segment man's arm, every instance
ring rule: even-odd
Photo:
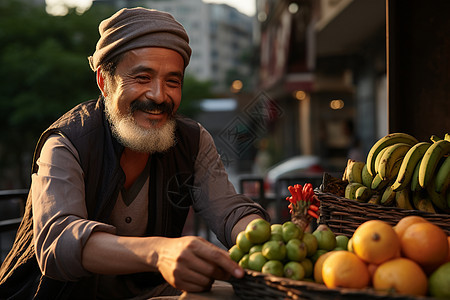
[[[89,238],[83,250],[82,257],[82,263],[85,269],[91,272],[101,274],[122,274],[153,271],[159,271],[168,283],[181,290],[196,292],[209,289],[215,279],[226,280],[233,276],[239,278],[243,276],[243,271],[238,264],[230,259],[228,252],[213,245],[202,238],[192,236],[177,238],[151,237],[123,237],[103,232],[95,232]]]

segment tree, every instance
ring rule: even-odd
[[[30,167],[33,150],[41,132],[58,118],[61,114],[81,101],[97,97],[98,91],[93,73],[88,64],[87,58],[94,51],[98,33],[98,22],[112,13],[104,9],[91,11],[79,16],[73,9],[65,16],[52,16],[47,14],[44,7],[30,5],[17,0],[0,0],[0,65],[0,125],[0,164],[3,188],[28,187]]]

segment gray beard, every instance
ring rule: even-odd
[[[165,124],[158,128],[151,128],[149,129],[140,127],[135,121],[130,111],[125,117],[112,107],[109,100],[105,97],[105,110],[107,118],[110,122],[113,136],[124,146],[134,151],[146,153],[165,152],[175,144],[175,133],[176,123],[175,119],[171,117]]]

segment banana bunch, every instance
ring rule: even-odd
[[[416,209],[429,212],[450,212],[450,137],[448,133],[442,138],[432,134],[429,142],[421,142],[411,135],[404,133],[393,133],[385,136],[377,141],[371,148],[367,156],[366,162],[360,162],[349,159],[343,175],[343,180],[348,182],[345,192],[346,198],[362,202],[367,202],[389,206],[395,206],[405,209]]]

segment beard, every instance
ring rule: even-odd
[[[129,112],[125,115],[120,114],[120,112],[113,107],[109,99],[105,98],[105,110],[107,118],[110,122],[113,136],[124,146],[134,151],[146,153],[164,152],[171,148],[175,143],[175,135],[176,123],[175,119],[170,111],[168,120],[161,126],[157,128],[143,128],[137,124],[133,116],[133,111],[146,105],[139,101],[132,102]],[[156,105],[150,102],[149,106]],[[171,110],[166,108],[162,110],[164,111]]]

